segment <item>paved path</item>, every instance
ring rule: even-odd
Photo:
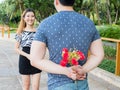
[[[19,73],[18,72],[18,56],[14,50],[14,45],[15,39],[14,41],[13,37],[11,37],[12,39],[1,38],[1,35],[0,38],[0,90],[22,90],[22,86],[21,77]],[[105,86],[98,82],[94,80],[90,77],[89,78],[90,90],[108,90]],[[42,72],[42,74],[40,84],[40,90],[47,90],[47,86],[46,84],[47,80],[47,76],[45,72]]]

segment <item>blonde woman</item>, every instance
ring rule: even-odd
[[[41,70],[38,69],[32,66],[31,66],[30,62],[28,58],[29,58],[30,49],[33,38],[36,31],[35,27],[34,29],[35,16],[35,12],[32,9],[28,8],[30,9],[26,9],[21,16],[21,20],[15,37],[16,40],[15,49],[18,54],[20,54],[19,59],[19,73],[21,74],[22,78],[23,86],[23,90],[29,90],[30,88],[30,75],[32,78],[32,90],[39,90],[40,76]]]

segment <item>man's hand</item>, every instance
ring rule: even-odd
[[[70,72],[67,74],[68,77],[74,80],[78,79],[77,78],[76,71],[75,71],[70,67],[66,69]]]
[[[83,69],[82,66],[78,65],[76,66],[72,66],[73,71],[75,71],[76,75],[76,80],[84,80],[86,78],[86,74]]]
[[[86,74],[79,74],[77,73],[76,79],[79,80],[84,80],[86,78]]]

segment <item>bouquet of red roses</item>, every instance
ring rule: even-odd
[[[78,61],[80,60],[84,60],[85,59],[85,55],[80,51],[75,49],[71,50],[72,49],[68,50],[67,48],[63,48],[62,53],[62,60],[60,61],[60,65],[65,67],[65,66],[69,65],[68,66],[78,65]]]

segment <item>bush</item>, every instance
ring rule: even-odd
[[[115,60],[116,56],[116,48],[112,46],[105,45],[103,46],[104,48],[105,58],[104,59],[98,67],[102,68],[103,69],[112,73],[115,73],[115,68],[116,64]]]
[[[103,69],[112,73],[115,73],[115,65],[116,67],[115,61],[111,60],[109,60],[105,59],[105,61],[104,59],[98,67]]]
[[[10,21],[9,26],[13,28],[17,28],[18,26],[18,24],[16,23],[11,23]]]
[[[112,38],[116,39],[120,39],[120,27],[116,25],[111,25],[113,26],[108,25],[102,25],[104,26],[99,26],[95,27],[97,28],[99,32],[101,37]]]
[[[105,58],[108,59],[113,60],[111,59],[115,59],[116,55],[116,48],[114,48],[110,46],[105,46],[104,44],[103,48],[104,47]]]

